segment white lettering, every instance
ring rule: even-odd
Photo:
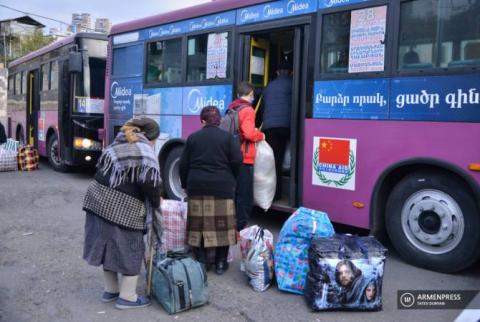
[[[298,11],[304,10],[308,10],[309,8],[309,3],[304,3],[302,2],[298,3],[294,0],[290,0],[287,4],[287,11],[289,14],[293,14]]]
[[[111,97],[114,99],[118,98],[116,97],[130,96],[132,95],[132,91],[130,88],[122,87],[119,86],[118,82],[113,82],[111,86]]]
[[[269,5],[264,6],[263,15],[266,18],[268,18],[272,16],[279,15],[283,14],[283,8],[273,8]]]

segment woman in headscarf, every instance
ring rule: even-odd
[[[202,109],[200,118],[203,128],[189,136],[180,159],[180,174],[182,186],[187,191],[188,199],[187,232],[187,243],[192,247],[197,260],[205,264],[208,269],[211,264],[215,264],[217,274],[223,274],[228,268],[227,258],[229,246],[236,244],[236,224],[234,199],[236,184],[236,180],[242,160],[242,156],[239,143],[231,134],[218,128],[221,118],[218,109],[214,106],[207,106]]]
[[[158,160],[153,148],[155,141],[159,135],[159,125],[153,120],[146,117],[137,117],[126,122],[116,137],[113,143],[104,150],[97,165],[98,169],[84,199],[83,208],[86,212],[84,252],[83,257],[90,265],[97,266],[103,265],[105,288],[101,301],[106,302],[116,301],[116,307],[120,309],[136,308],[148,306],[150,302],[148,298],[137,295],[136,288],[145,249],[143,238],[146,228],[145,222],[147,214],[159,206],[161,191],[161,181]],[[120,283],[118,274],[122,275]]]

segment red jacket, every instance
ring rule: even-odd
[[[264,140],[265,136],[261,131],[255,128],[255,112],[248,101],[241,99],[236,99],[229,105],[228,109],[235,109],[241,106],[249,105],[240,110],[239,114],[239,123],[241,138],[242,140],[241,149],[243,156],[243,164],[254,164],[256,149],[255,142],[259,141]]]

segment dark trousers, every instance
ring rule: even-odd
[[[270,145],[274,153],[276,172],[277,181],[276,182],[276,188],[275,199],[281,198],[282,190],[282,169],[283,161],[285,153],[286,145],[290,138],[290,129],[283,127],[274,128],[266,129],[264,131],[266,138],[267,143]]]
[[[250,215],[253,205],[253,165],[247,164],[242,163],[237,180],[235,202],[236,210],[237,230],[239,231],[243,229],[247,226]]]
[[[201,247],[192,247],[193,252],[196,259],[200,262],[207,265],[210,264],[214,264],[222,262],[227,262],[227,259],[229,250],[229,246],[222,246],[218,247],[213,247],[209,248]]]

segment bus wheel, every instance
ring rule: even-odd
[[[54,170],[60,172],[66,172],[68,169],[68,167],[62,159],[61,160],[60,154],[58,140],[57,136],[55,134],[50,136],[48,143],[47,150],[49,163]]]
[[[168,155],[165,162],[164,173],[163,179],[165,180],[164,185],[168,198],[173,199],[179,200],[186,197],[181,186],[179,170],[180,159],[183,149],[184,148],[179,146],[172,149]]]
[[[477,230],[480,225],[480,217],[474,199],[466,188],[464,183],[454,177],[431,171],[418,171],[402,179],[394,188],[387,201],[386,214],[386,226],[392,244],[404,259],[414,265],[441,272],[448,273],[456,272],[466,268],[475,262],[480,256],[480,235]]]

